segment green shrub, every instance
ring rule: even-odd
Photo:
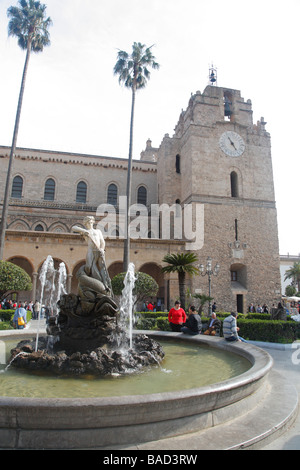
[[[168,317],[163,316],[157,318],[157,327],[159,330],[166,331],[171,331],[170,325],[168,319]]]
[[[32,289],[32,285],[30,276],[20,267],[12,263],[0,260],[0,300],[6,297],[9,292],[20,291],[28,291]]]
[[[239,335],[245,339],[256,341],[283,343],[291,343],[300,338],[300,324],[294,321],[289,316],[287,321],[271,320],[271,316],[268,314],[253,313],[244,315],[239,314],[237,321],[238,327],[240,328]],[[168,319],[168,313],[164,312],[137,312],[138,321],[134,327],[138,329],[149,330],[157,329],[163,331],[171,331]],[[227,312],[218,312],[217,316],[221,321],[222,326],[223,324],[223,320],[230,314]],[[201,316],[203,332],[209,320],[209,318],[205,316]],[[223,335],[221,326],[220,336]]]
[[[0,319],[2,322],[6,322],[10,321],[13,317],[15,312],[15,310],[0,310]]]
[[[142,317],[138,318],[136,323],[135,324],[135,328],[139,330],[152,330],[156,328],[156,318],[147,318],[140,316]]]
[[[245,339],[259,341],[281,343],[291,343],[300,338],[300,325],[296,322],[273,320],[258,320],[238,319],[237,322],[239,329],[240,327],[239,335]]]
[[[168,317],[168,313],[166,312],[156,312],[148,311],[146,312],[135,312],[135,315],[140,317],[141,316],[145,318],[156,318],[164,316],[164,317]]]

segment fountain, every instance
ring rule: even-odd
[[[272,402],[270,398],[279,388],[277,382],[276,389],[268,377],[272,367],[272,358],[264,351],[245,343],[228,344],[221,338],[203,336],[189,337],[180,333],[158,332],[133,332],[132,308],[133,304],[134,266],[130,265],[126,278],[120,312],[112,296],[111,285],[105,263],[104,242],[101,231],[93,229],[94,218],[87,218],[84,223],[86,228],[74,227],[74,231],[81,234],[88,242],[86,264],[78,271],[79,295],[67,294],[62,287],[58,302],[58,313],[50,318],[47,330],[48,338],[39,337],[34,341],[25,330],[20,335],[23,339],[12,351],[9,363],[1,377],[1,390],[8,383],[8,393],[0,398],[0,447],[10,449],[107,449],[122,448],[154,440],[172,438],[189,433],[212,429],[216,425],[221,425],[236,415],[250,416],[253,409],[264,400]],[[184,379],[178,379],[177,389],[165,387],[170,370],[163,371],[164,351],[160,343],[172,341],[176,352],[181,355],[181,344],[208,349],[214,356],[216,349],[221,356],[227,357],[229,353],[246,361],[248,365],[244,372],[214,380],[204,384],[197,380],[197,373],[190,384],[187,377],[194,374],[195,369]],[[157,370],[157,376],[162,377],[156,389],[152,388],[152,375],[146,386],[155,391],[142,391],[133,384],[128,393],[118,395],[115,390],[120,381],[135,378],[142,383],[145,371]],[[52,396],[42,391],[42,396],[18,395],[15,386],[17,374],[23,385],[30,378],[34,390],[39,389],[39,380],[51,380],[53,385]],[[42,298],[49,271],[54,299],[52,262],[50,256],[41,272],[42,286]],[[75,382],[81,388],[77,395],[59,393],[59,384],[69,383],[72,389]],[[102,395],[96,391],[106,381],[112,382],[107,394]],[[199,375],[205,375],[205,365],[198,356]],[[58,276],[63,285],[64,269],[61,265]],[[96,386],[94,395],[87,395],[86,391],[93,388],[91,384]],[[194,351],[189,357],[189,362],[196,360]],[[49,338],[53,338],[51,351],[48,346]]]
[[[39,338],[39,326],[34,349],[32,343],[25,341],[20,342],[12,351],[12,367],[62,375],[80,376],[85,375],[105,376],[111,374],[119,374],[130,373],[148,365],[160,363],[164,356],[163,350],[159,343],[153,340],[146,335],[138,335],[133,338],[132,331],[133,300],[132,295],[135,280],[134,265],[130,264],[124,283],[125,285],[122,297],[120,312],[112,296],[111,282],[106,266],[104,249],[105,245],[101,230],[94,228],[94,217],[87,217],[84,222],[86,228],[74,227],[73,231],[82,235],[88,242],[88,248],[85,265],[80,268],[77,275],[79,284],[78,295],[72,294],[66,294],[62,285],[65,278],[65,268],[61,264],[59,268],[58,308],[59,313],[50,317],[47,329],[48,338]],[[51,297],[53,297],[55,274],[53,258],[49,255],[42,268],[40,276],[41,286],[41,305],[43,301],[44,291],[47,280],[47,274],[50,274]],[[48,342],[50,337],[51,348],[47,347]],[[129,328],[125,327],[128,320]]]

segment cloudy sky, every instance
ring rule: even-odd
[[[255,124],[263,115],[272,138],[272,150],[279,229],[280,254],[298,254],[300,250],[298,213],[300,164],[298,138],[300,95],[297,88],[299,75],[299,30],[300,0],[56,0],[44,0],[53,23],[51,30],[51,46],[41,54],[32,55],[28,74],[17,146],[22,147],[119,157],[128,157],[131,93],[119,85],[113,71],[118,49],[130,51],[133,41],[141,42],[149,46],[154,44],[153,53],[161,66],[159,71],[153,71],[147,88],[139,92],[137,98],[134,143],[134,158],[138,159],[149,137],[157,148],[166,133],[172,135],[182,109],[186,109],[191,93],[204,90],[208,83],[209,66],[213,63],[218,68],[218,85],[240,90],[243,98],[252,100]],[[0,56],[1,60],[0,87],[0,145],[11,145],[12,135],[25,54],[17,45],[17,40],[7,36],[7,7],[17,4],[17,0],[0,0]]]

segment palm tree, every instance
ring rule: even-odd
[[[181,304],[185,307],[185,286],[186,274],[194,275],[199,274],[199,270],[192,264],[198,261],[197,256],[193,253],[177,253],[173,254],[168,254],[163,258],[163,262],[168,263],[168,266],[163,267],[162,270],[163,273],[178,273],[179,291],[179,295]]]
[[[118,58],[114,68],[114,74],[119,76],[119,83],[132,90],[132,100],[131,113],[130,132],[129,155],[128,163],[127,184],[127,200],[126,223],[127,231],[124,243],[124,271],[127,271],[129,263],[130,242],[129,231],[129,210],[131,202],[131,186],[132,164],[133,140],[134,115],[135,105],[136,91],[145,87],[150,77],[149,67],[155,69],[159,69],[159,64],[156,62],[151,50],[153,46],[149,47],[140,43],[133,43],[131,55],[124,51],[119,50],[117,58]]]
[[[294,266],[286,271],[284,280],[291,279],[297,284],[298,292],[300,291],[300,262],[296,262],[292,265]]]
[[[50,45],[50,38],[48,29],[52,22],[50,18],[45,18],[46,9],[46,5],[41,5],[39,1],[29,0],[19,0],[19,6],[12,6],[8,8],[7,15],[10,19],[8,27],[8,35],[18,37],[18,44],[22,49],[27,51],[26,56],[22,79],[16,116],[12,143],[9,161],[6,184],[2,212],[2,217],[0,231],[0,259],[3,260],[3,255],[5,239],[5,235],[9,202],[11,187],[11,178],[13,162],[16,146],[19,127],[22,104],[28,67],[31,52],[42,52],[44,47]]]
[[[193,294],[193,297],[200,300],[200,304],[199,306],[198,313],[201,315],[203,313],[203,309],[206,302],[210,302],[209,303],[213,300],[213,297],[208,296],[204,294]]]

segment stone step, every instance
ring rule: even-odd
[[[275,439],[287,430],[293,423],[296,418],[298,411],[298,396],[296,388],[281,375],[277,372],[272,370],[267,379],[266,386],[263,387],[264,396],[258,400],[255,396],[250,409],[251,399],[248,399],[247,404],[244,399],[239,403],[235,403],[234,413],[238,414],[237,417],[227,422],[201,431],[161,440],[138,444],[135,446],[110,447],[110,449],[135,450],[148,451],[153,450],[170,451],[187,450],[191,451],[196,450],[229,450],[258,449]]]

